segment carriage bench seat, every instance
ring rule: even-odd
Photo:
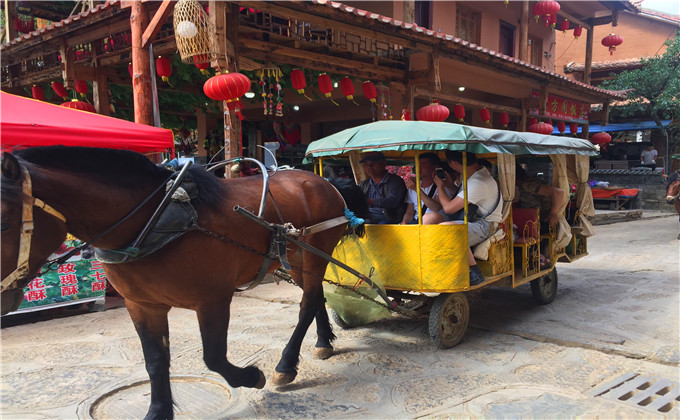
[[[514,242],[514,247],[521,250],[521,272],[524,277],[534,274],[540,269],[539,259],[540,257],[540,234],[539,209],[535,208],[518,208],[513,206],[512,211],[512,217],[513,223],[517,228],[517,233],[519,237]]]

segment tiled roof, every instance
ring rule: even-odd
[[[118,0],[107,0],[106,2],[88,10],[71,16],[67,18],[26,34],[19,36],[2,44],[1,47],[7,47],[11,45],[15,45],[25,40],[42,35],[43,34],[64,26],[97,13],[119,2]]]
[[[592,62],[591,70],[623,70],[640,67],[642,63],[641,58],[626,58],[626,59]],[[568,73],[584,71],[585,67],[584,63],[571,62],[564,66],[564,72]]]
[[[641,7],[640,12],[640,13],[644,15],[650,15],[661,18],[678,23],[679,25],[680,23],[680,16],[666,13],[650,9],[642,8]]]
[[[337,2],[326,0],[310,0],[315,4],[328,6],[329,7],[389,25],[395,26],[418,33],[426,35],[434,38],[441,39],[460,45],[472,51],[480,52],[503,60],[507,62],[514,63],[536,72],[554,77],[596,92],[614,96],[619,96],[614,92],[595,87],[534,65],[480,46],[462,39],[446,34],[422,27],[412,23],[408,23],[375,13],[360,9]]]

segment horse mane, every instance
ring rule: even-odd
[[[371,214],[364,194],[360,187],[354,183],[354,181],[349,179],[338,177],[327,178],[328,180],[340,193],[344,199],[347,208],[353,212],[356,217],[363,218],[369,224]],[[362,237],[365,231],[363,224],[355,228],[355,233],[360,237]]]
[[[131,151],[101,148],[54,146],[46,146],[23,149],[12,153],[18,158],[33,165],[72,172],[81,173],[88,178],[103,179],[115,178],[115,184],[131,188],[150,183],[159,183],[171,174],[171,170],[166,167],[155,164],[142,154]],[[223,196],[223,186],[218,177],[200,167],[191,167],[187,175],[196,182],[198,189],[197,203],[204,204],[210,207],[216,207]],[[5,183],[3,182],[2,192],[5,193]]]

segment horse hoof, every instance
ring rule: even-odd
[[[333,348],[323,347],[315,347],[312,353],[313,358],[319,360],[325,360],[329,358],[333,355]]]
[[[259,389],[265,388],[264,387],[266,383],[266,378],[264,374],[260,370],[259,375],[259,379],[254,388]]]
[[[297,374],[296,373],[286,372],[275,372],[272,379],[272,383],[277,386],[284,385],[291,383],[295,378]]]

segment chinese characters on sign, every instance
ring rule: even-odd
[[[589,104],[584,103],[549,94],[547,99],[546,110],[544,117],[553,118],[570,122],[584,123],[588,122],[590,108]],[[528,114],[538,116],[538,109],[532,109]],[[534,90],[532,93],[532,97],[540,98],[540,93]]]

